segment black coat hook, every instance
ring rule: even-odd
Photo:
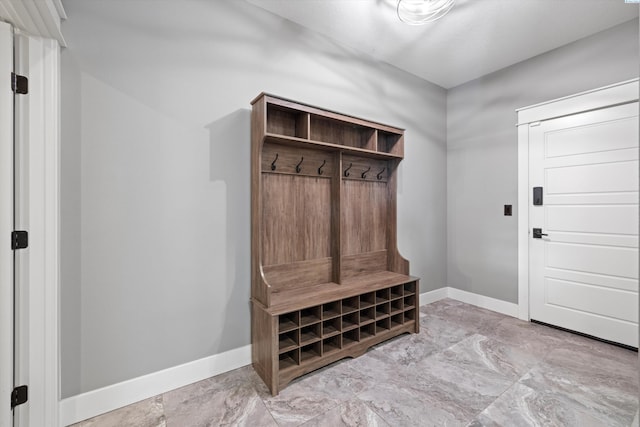
[[[349,166],[344,172],[344,176],[349,178],[350,174],[348,171],[352,168],[353,164],[351,162]]]
[[[326,164],[326,160],[324,160],[322,164],[318,169],[318,174],[321,175],[323,174],[323,170],[322,169],[325,165]]]
[[[300,161],[296,166],[296,173],[300,173],[302,170],[302,169],[301,165],[304,159],[304,157],[302,157]]]
[[[278,153],[276,153],[276,157],[275,158],[271,164],[271,170],[274,171],[276,170],[276,164],[275,164],[278,159]]]
[[[361,175],[362,179],[366,179],[366,176],[367,172],[371,170],[371,165],[367,170],[363,171]]]
[[[383,168],[376,176],[377,179],[380,180],[382,179],[382,174],[386,169],[386,167],[383,167]]]

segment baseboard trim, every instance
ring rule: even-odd
[[[518,304],[512,303],[481,295],[451,287],[448,287],[448,297],[459,301],[493,311],[513,317],[518,318],[519,310]]]
[[[419,300],[421,305],[428,304],[444,299],[448,297],[448,289],[450,289],[445,287],[419,294],[421,299]]]
[[[251,364],[251,345],[243,347],[156,372],[102,388],[61,400],[59,410],[61,426],[67,426],[131,404],[211,377],[219,374]]]
[[[78,395],[67,398],[59,402],[60,426],[67,426],[114,410],[140,401],[250,364],[251,360],[251,345],[243,347],[187,363]],[[450,287],[445,287],[420,294],[420,304],[429,304],[446,298],[450,298],[466,303],[514,317],[518,317],[518,305]]]

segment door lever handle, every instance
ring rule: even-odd
[[[544,233],[542,233],[542,229],[540,228],[533,228],[533,238],[537,238],[538,239],[542,238],[542,236],[548,236],[548,234]]]

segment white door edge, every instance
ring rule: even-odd
[[[10,245],[10,239],[13,228],[13,184],[14,180],[13,153],[13,93],[11,89],[9,77],[13,69],[13,38],[11,25],[0,21],[0,76],[5,76],[4,84],[0,85],[0,404],[0,426],[13,426],[12,412],[9,404],[13,387],[13,277],[13,252]]]
[[[535,125],[536,121],[547,120],[566,115],[579,113],[588,110],[605,108],[619,104],[638,101],[640,88],[639,79],[637,78],[610,85],[516,110],[518,117],[518,230],[518,297],[519,319],[530,321],[529,299],[529,208],[529,125]],[[585,102],[582,106],[581,101]]]

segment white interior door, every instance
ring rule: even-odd
[[[635,102],[531,124],[529,130],[529,244],[530,318],[536,320],[638,348],[638,103]],[[543,187],[543,205],[533,205],[533,187]],[[540,228],[545,235],[534,239],[533,228]]]
[[[13,254],[10,243],[14,222],[13,199],[14,177],[13,154],[13,94],[10,84],[10,78],[13,67],[13,41],[11,25],[0,21],[0,83],[0,117],[0,426],[11,426],[13,422],[12,412],[9,404],[13,387],[13,356],[14,346],[13,337],[14,323],[13,306],[14,302],[13,293],[13,279],[14,275]]]

